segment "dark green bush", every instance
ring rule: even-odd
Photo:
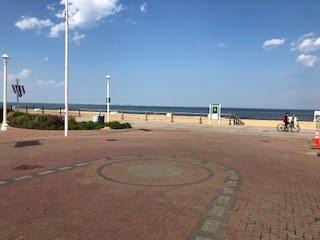
[[[11,112],[8,117],[9,119],[11,115],[12,118],[20,117],[18,116],[28,115],[26,113],[17,111],[15,112]]]
[[[46,122],[50,116],[46,115],[38,115],[35,117],[35,121],[39,124],[42,124]]]
[[[24,113],[20,112],[14,112],[9,114],[8,119],[11,126],[19,128],[35,129],[46,130],[64,130],[64,117],[62,116],[51,115],[29,114]],[[112,122],[104,124],[89,122],[76,122],[72,116],[69,120],[69,130],[97,130],[105,127],[106,126],[111,128],[109,129],[121,129],[132,128],[128,122],[123,124],[118,122]]]
[[[123,124],[119,122],[115,121],[112,122],[106,123],[105,122],[105,126],[110,128],[111,129],[128,129],[133,127],[128,123],[123,123]]]

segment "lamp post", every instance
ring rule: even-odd
[[[3,121],[1,127],[1,131],[5,131],[8,129],[7,118],[7,74],[7,65],[9,60],[9,56],[7,54],[3,54],[2,57],[4,63],[3,80],[4,78],[3,89]]]
[[[69,16],[68,15],[68,0],[65,0],[65,119],[64,134],[66,138],[68,135],[68,99],[68,89],[69,67],[69,41],[68,30],[69,25],[68,20]]]
[[[107,115],[107,121],[109,124],[110,120],[110,101],[111,103],[110,94],[110,82],[111,78],[110,75],[107,75],[106,78],[106,95],[107,95],[106,99]]]
[[[19,110],[19,93],[18,92],[20,79],[18,78],[14,79],[16,80],[16,84],[17,88],[15,89],[17,89],[16,93],[17,97],[16,109]]]

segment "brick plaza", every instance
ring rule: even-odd
[[[317,155],[317,151],[311,148],[309,134],[304,135],[256,133],[245,131],[198,130],[190,127],[141,129],[137,127],[131,130],[115,131],[86,131],[71,132],[70,138],[64,139],[62,131],[42,131],[11,129],[0,134],[0,239],[52,239],[57,240],[94,239],[151,239],[185,239],[189,240],[244,239],[320,239],[320,159]]]

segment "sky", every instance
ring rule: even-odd
[[[105,79],[106,73],[111,75],[111,96],[113,104],[173,106],[197,106],[205,107],[212,103],[220,103],[224,107],[312,109],[320,108],[320,32],[319,23],[320,1],[316,0],[144,0],[70,0],[70,103],[104,104],[106,87]],[[14,83],[14,78],[20,78],[27,91],[21,102],[64,103],[64,39],[63,18],[64,0],[1,0],[0,31],[0,53],[6,53],[11,57],[8,65],[10,84]],[[9,87],[9,101],[15,101],[15,96]],[[2,94],[3,83],[1,79],[0,89]]]

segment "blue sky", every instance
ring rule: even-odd
[[[178,0],[144,0],[140,1],[118,0],[71,0],[70,95],[70,102],[75,103],[103,103],[105,98],[105,85],[104,78],[107,72],[112,76],[111,89],[113,104],[189,106],[207,106],[211,103],[220,103],[226,107],[293,108],[320,108],[319,92],[320,88],[320,41],[319,22],[320,2],[309,0],[268,0],[263,1],[251,0]],[[59,0],[2,0],[0,20],[0,51],[11,56],[9,65],[10,79],[21,77],[28,94],[21,100],[27,102],[40,102],[63,103],[64,34],[59,24],[64,20],[60,17],[63,6]],[[10,88],[9,100],[15,100]]]

